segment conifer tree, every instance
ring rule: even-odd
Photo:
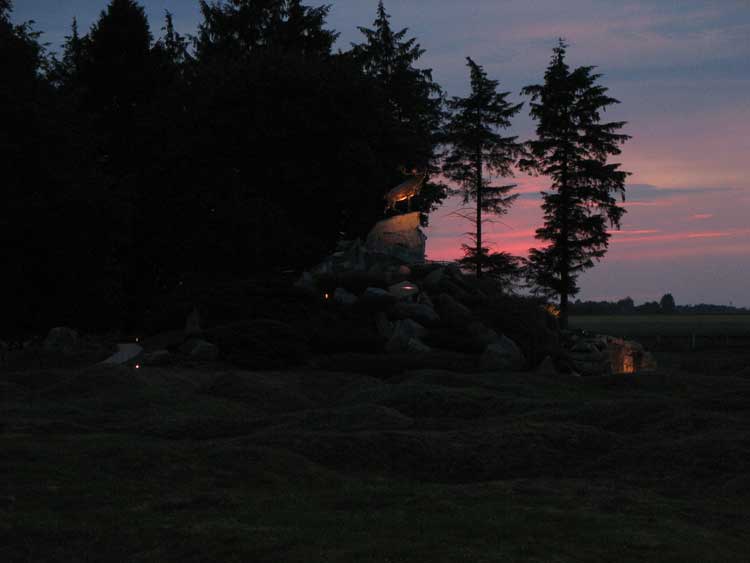
[[[380,0],[373,28],[359,27],[359,31],[364,35],[364,42],[352,45],[351,53],[367,77],[371,79],[381,95],[386,117],[378,151],[389,174],[386,180],[388,188],[400,182],[399,170],[405,169],[428,173],[428,179],[421,192],[412,203],[413,208],[426,212],[436,207],[446,196],[445,185],[429,181],[429,175],[438,171],[437,164],[439,136],[443,120],[443,91],[433,79],[431,69],[420,69],[416,65],[425,52],[415,38],[407,38],[408,27],[395,32],[391,26],[390,17]]]
[[[186,63],[189,58],[188,42],[187,39],[177,32],[174,26],[173,14],[166,10],[164,27],[161,29],[164,33],[163,37],[156,42],[154,49],[163,56],[163,61],[170,66],[177,68]]]
[[[522,150],[522,144],[518,142],[516,136],[504,136],[498,131],[510,127],[510,119],[520,111],[522,104],[513,104],[507,100],[509,92],[497,93],[498,81],[489,79],[483,68],[468,57],[471,81],[471,93],[465,98],[455,97],[447,103],[452,114],[447,125],[445,139],[450,148],[443,167],[444,174],[459,185],[464,204],[475,203],[473,214],[466,214],[466,207],[458,214],[472,222],[475,230],[469,234],[473,241],[473,246],[463,245],[466,253],[464,263],[473,264],[477,277],[481,277],[488,267],[499,259],[489,260],[489,251],[483,240],[483,225],[486,221],[485,214],[503,215],[518,195],[509,194],[514,185],[492,185],[492,176],[507,177],[512,175],[512,169]]]
[[[120,126],[133,118],[133,113],[138,105],[144,103],[152,95],[153,67],[151,56],[151,45],[152,37],[144,8],[134,0],[111,0],[89,32],[88,53],[85,76],[92,97],[90,101],[93,110],[103,112],[118,118]]]
[[[71,34],[65,37],[65,41],[63,45],[62,70],[63,80],[67,82],[78,79],[83,64],[85,40],[79,34],[77,19],[74,17],[71,26]]]
[[[203,59],[219,57],[228,60],[232,58],[240,61],[261,50],[315,57],[329,56],[338,34],[325,28],[325,20],[330,10],[329,6],[311,7],[303,5],[300,0],[225,0],[211,3],[201,0],[200,4],[203,20],[200,26],[196,44],[198,58]]]
[[[610,237],[606,223],[618,228],[625,210],[617,204],[616,196],[624,197],[627,173],[619,169],[620,165],[608,162],[609,156],[620,154],[620,145],[630,137],[617,132],[626,124],[622,122],[601,123],[601,114],[608,107],[619,102],[607,95],[608,89],[597,83],[601,75],[593,72],[594,67],[588,66],[571,70],[565,60],[567,45],[561,40],[545,73],[543,84],[524,87],[523,93],[531,97],[530,113],[536,122],[536,139],[528,143],[530,156],[521,162],[521,168],[547,176],[551,182],[550,190],[543,193],[544,226],[536,231],[536,238],[549,245],[530,251],[529,278],[546,293],[559,296],[560,322],[564,329],[567,324],[569,298],[579,292],[577,281],[581,272],[591,267],[605,255]]]

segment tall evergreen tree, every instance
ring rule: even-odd
[[[254,257],[235,261],[245,269],[314,263],[331,250],[343,232],[348,237],[362,235],[383,213],[383,182],[376,182],[381,157],[375,147],[379,126],[385,119],[381,105],[375,97],[373,84],[357,67],[350,56],[333,54],[332,47],[337,34],[326,27],[327,7],[311,8],[296,0],[227,0],[202,4],[203,17],[196,43],[195,128],[207,132],[197,140],[201,165],[190,181],[205,186],[200,195],[223,231],[233,225],[221,247],[222,252],[234,246],[239,254]]]
[[[178,71],[183,67],[190,58],[189,47],[189,43],[187,39],[177,32],[174,26],[173,14],[166,10],[164,27],[161,29],[164,33],[163,37],[158,40],[154,46],[154,50],[161,56],[162,63]]]
[[[153,66],[151,56],[151,47],[152,37],[144,8],[134,0],[110,0],[110,4],[102,12],[89,33],[88,53],[85,76],[92,97],[89,101],[92,109],[117,118],[117,125],[121,125],[133,119],[139,105],[145,104],[152,94],[153,78]]]
[[[452,114],[446,128],[445,140],[450,148],[443,167],[445,175],[458,184],[465,205],[474,202],[475,206],[472,215],[459,214],[473,223],[474,231],[470,233],[473,240],[473,246],[463,245],[466,253],[465,262],[473,264],[477,277],[481,277],[487,268],[494,263],[499,263],[500,259],[489,260],[489,251],[483,240],[483,226],[486,214],[503,215],[518,196],[509,194],[514,185],[493,185],[491,181],[493,175],[501,177],[511,176],[513,167],[522,150],[522,144],[518,142],[516,136],[504,136],[498,131],[510,127],[510,119],[520,111],[522,104],[513,104],[507,100],[509,92],[497,93],[498,81],[489,79],[483,68],[468,57],[468,66],[470,70],[471,92],[466,98],[455,97],[447,103]]]
[[[549,244],[548,246],[530,251],[529,274],[532,281],[545,291],[559,296],[561,327],[567,326],[569,297],[578,294],[577,279],[581,272],[591,267],[605,255],[610,237],[606,223],[618,228],[625,209],[617,204],[616,196],[624,197],[627,173],[619,169],[620,165],[608,162],[609,156],[620,154],[620,147],[629,137],[618,132],[626,122],[601,123],[601,113],[618,101],[607,95],[608,89],[597,83],[601,75],[593,72],[594,67],[581,67],[571,70],[565,60],[567,45],[561,40],[545,73],[543,84],[524,87],[523,93],[531,97],[531,115],[537,123],[535,140],[529,142],[530,157],[521,161],[522,168],[547,176],[551,181],[551,189],[543,193],[544,226],[537,230],[536,238]]]
[[[311,7],[303,5],[300,0],[225,0],[211,3],[201,0],[200,7],[203,18],[197,38],[197,56],[202,59],[219,56],[228,60],[232,58],[240,61],[261,50],[270,50],[279,53],[295,53],[315,58],[329,55],[338,34],[323,27],[330,7]]]
[[[80,36],[78,26],[77,19],[74,17],[71,25],[71,34],[65,37],[63,48],[63,55],[61,63],[62,71],[62,80],[65,82],[79,81],[80,77],[80,73],[83,65],[85,53],[85,40]]]
[[[439,135],[443,120],[443,91],[433,79],[431,69],[421,69],[416,65],[425,52],[415,38],[407,38],[408,27],[395,32],[391,27],[390,18],[381,0],[378,5],[376,17],[372,29],[363,27],[358,28],[364,36],[364,43],[353,44],[351,53],[382,96],[382,105],[385,110],[387,120],[383,122],[378,149],[382,165],[388,171],[385,180],[387,189],[400,182],[399,170],[415,170],[428,172],[428,178],[419,196],[412,202],[413,208],[426,212],[435,208],[446,197],[446,189],[442,184],[429,181],[429,174],[438,172],[437,164]]]

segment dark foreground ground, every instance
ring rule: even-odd
[[[603,561],[724,562],[750,560],[750,353],[735,349],[726,373],[713,375],[666,366],[657,374],[597,379],[544,378],[527,374],[457,374],[432,370],[409,372],[388,381],[349,372],[254,373],[200,367],[33,370],[0,373],[2,400],[0,443],[0,561],[383,561],[480,561],[599,562]]]

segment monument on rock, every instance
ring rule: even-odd
[[[364,271],[401,265],[423,263],[425,259],[426,236],[421,229],[421,213],[417,211],[410,211],[412,198],[420,193],[426,177],[426,173],[410,174],[408,179],[386,193],[384,197],[386,204],[385,213],[391,211],[396,213],[377,222],[371,230],[363,243],[360,239],[339,241],[335,252],[326,258],[312,270],[312,274],[321,274],[346,271]],[[398,204],[406,202],[407,212],[399,212]]]
[[[426,237],[421,229],[421,212],[411,212],[411,199],[420,193],[426,178],[426,172],[416,174],[412,174],[410,178],[388,192],[384,197],[386,201],[386,212],[390,210],[397,211],[397,203],[407,201],[407,213],[393,216],[377,222],[368,235],[365,246],[372,252],[383,254],[402,260],[407,263],[419,263],[424,262]]]
[[[367,237],[365,245],[368,251],[389,256],[407,263],[420,263],[425,261],[425,254],[426,236],[421,229],[420,212],[413,212],[401,215],[397,215],[377,222]]]

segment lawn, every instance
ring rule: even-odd
[[[745,562],[750,547],[750,378],[666,372],[620,378],[542,378],[527,374],[462,374],[432,370],[413,371],[389,380],[353,373],[306,371],[268,373],[178,367],[130,369],[30,370],[0,374],[3,397],[0,433],[0,561],[341,561],[401,562],[480,561],[598,562],[602,561]]]
[[[601,333],[635,338],[640,337],[689,337],[693,335],[711,337],[750,337],[750,315],[607,315],[603,316],[571,316],[570,321],[570,327]]]

